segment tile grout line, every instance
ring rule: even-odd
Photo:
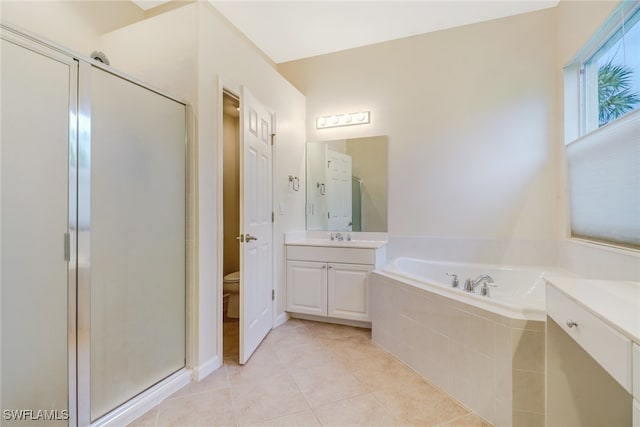
[[[223,363],[222,367],[225,371],[225,376],[228,390],[229,394],[229,398],[231,402],[231,408],[235,424],[236,427],[239,427],[239,419],[236,413],[236,409],[234,403],[233,394],[231,384],[231,382],[229,378],[229,371],[227,368],[228,365],[224,363],[224,360]]]
[[[302,396],[305,402],[308,406],[311,411],[311,412],[318,423],[318,425],[322,426],[323,425],[320,420],[319,417],[315,411],[314,408],[307,399],[307,398],[300,388],[299,384],[298,383],[295,379],[290,373],[287,367],[285,367],[285,368],[291,377],[298,390]],[[303,327],[310,333],[309,329],[303,324],[302,327]]]

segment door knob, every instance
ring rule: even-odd
[[[251,235],[247,233],[245,237],[245,241],[248,242],[252,241],[253,240],[257,240],[257,237],[251,236]]]

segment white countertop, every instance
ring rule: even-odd
[[[547,282],[581,304],[612,327],[635,342],[640,344],[640,282],[584,279],[549,274],[544,277]]]
[[[286,242],[286,245],[291,246],[317,246],[326,247],[349,248],[378,249],[387,243],[386,241],[372,240],[360,240],[342,241],[317,238],[302,238],[304,239],[290,241]]]

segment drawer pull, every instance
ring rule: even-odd
[[[578,325],[578,324],[572,320],[567,320],[566,325],[568,326],[566,327],[573,328],[574,326],[577,327]]]

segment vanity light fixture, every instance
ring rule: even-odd
[[[370,124],[370,111],[365,111],[363,112],[358,112],[339,115],[325,116],[316,118],[316,128],[319,129],[364,124]]]

